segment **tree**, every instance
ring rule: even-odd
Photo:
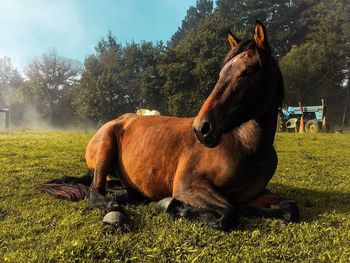
[[[197,0],[196,2],[196,6],[190,6],[188,10],[187,11],[186,17],[182,20],[182,25],[178,29],[173,35],[170,40],[169,45],[171,47],[175,47],[179,42],[186,34],[188,31],[196,27],[203,19],[212,14],[213,10],[213,1],[211,0]]]
[[[301,100],[305,103],[319,103],[321,98],[325,98],[328,105],[328,115],[334,123],[340,124],[343,113],[343,109],[347,110],[346,103],[347,88],[343,83],[347,79],[349,58],[347,54],[348,50],[342,25],[342,19],[347,16],[344,12],[344,6],[342,1],[334,1],[324,0],[315,5],[306,12],[312,16],[308,20],[312,22],[305,37],[307,40],[302,44],[293,48],[280,62],[285,81],[286,93],[286,102],[295,104]]]
[[[226,43],[227,29],[228,31],[227,21],[218,15],[210,15],[204,19],[194,28],[188,31],[178,44],[174,47],[170,46],[167,50],[165,59],[159,67],[160,75],[164,80],[164,84],[162,88],[162,93],[166,99],[167,110],[169,114],[177,116],[189,116],[197,113],[200,107],[213,88],[217,80],[220,68],[225,55],[228,50]]]
[[[166,114],[181,116],[188,116],[196,113],[214,86],[226,51],[225,41],[228,29],[232,30],[242,39],[250,38],[256,19],[262,21],[266,26],[274,54],[280,60],[285,77],[288,103],[294,103],[299,99],[309,103],[319,103],[320,98],[325,96],[330,106],[338,102],[345,103],[345,80],[349,78],[349,44],[348,13],[343,10],[347,5],[345,0],[332,1],[328,0],[270,0],[266,1],[246,0],[231,1],[227,0],[217,0],[215,10],[212,0],[197,0],[196,5],[189,8],[180,28],[174,34],[166,47],[161,43],[141,42],[140,44],[132,42],[122,46],[111,33],[97,44],[95,54],[86,58],[84,71],[80,83],[74,90],[74,107],[83,120],[91,120],[96,123],[102,123],[126,112],[134,112],[138,107],[155,108]],[[339,115],[338,111],[329,110],[332,115]]]
[[[18,125],[22,121],[24,110],[23,104],[24,100],[23,93],[22,94],[24,80],[20,73],[12,66],[10,58],[6,57],[0,59],[0,108],[4,107],[10,109],[11,117],[10,122],[11,120],[12,125]]]
[[[45,53],[39,58],[33,59],[31,63],[25,68],[25,73],[28,79],[25,83],[26,88],[25,93],[29,101],[26,103],[33,103],[43,119],[48,122],[54,125],[66,125],[68,121],[72,121],[72,115],[73,111],[71,103],[72,99],[71,94],[73,88],[77,83],[80,77],[81,69],[75,65],[74,61],[64,58],[58,56],[55,50],[48,51],[50,52]]]
[[[78,113],[83,120],[89,120],[100,124],[117,117],[127,112],[135,112],[137,108],[141,107],[160,108],[162,103],[162,98],[159,91],[162,84],[156,65],[164,49],[163,44],[159,43],[155,46],[149,42],[142,42],[140,45],[133,42],[124,47],[118,43],[115,37],[110,32],[106,40],[102,39],[96,47],[96,54],[87,57],[85,61],[85,67],[76,96],[75,103]]]
[[[341,26],[343,35],[344,43],[343,49],[344,51],[344,56],[346,64],[346,70],[345,68],[344,72],[346,75],[344,82],[346,90],[345,95],[345,102],[342,120],[342,126],[350,124],[350,26],[349,28],[350,20],[350,15],[349,17],[350,9],[350,2],[348,1],[344,1],[342,16],[341,18],[342,20]]]
[[[166,113],[165,102],[164,104],[165,99],[161,91],[162,86],[164,85],[164,81],[160,75],[158,66],[161,62],[165,54],[165,48],[162,42],[160,42],[155,45],[150,42],[142,42],[140,46],[141,58],[141,72],[138,84],[140,88],[140,98],[138,106],[139,108],[143,108],[156,109],[162,113]]]
[[[320,1],[314,0],[269,0],[265,1],[249,0],[232,1],[228,0],[217,0],[217,12],[226,19],[230,24],[235,25],[237,29],[243,32],[247,28],[253,28],[256,20],[263,22],[267,30],[269,37],[269,41],[272,47],[274,55],[278,59],[282,57],[290,50],[293,45],[300,44],[304,42],[309,29],[310,15],[306,12]],[[244,37],[249,37],[249,35],[244,35]]]
[[[323,0],[318,3],[310,12],[315,22],[315,25],[312,29],[308,37],[316,42],[320,41],[324,42],[327,47],[327,53],[333,55],[327,62],[326,67],[327,65],[328,82],[332,82],[333,85],[337,85],[341,92],[331,102],[331,110],[335,116],[337,123],[343,126],[349,119],[349,106],[350,94],[349,90],[350,54],[350,37],[349,28],[350,18],[349,13],[350,9],[350,5],[349,1],[339,0]]]
[[[327,68],[324,66],[327,64],[328,56],[325,46],[319,43],[312,42],[308,42],[299,47],[295,46],[292,49],[280,62],[281,69],[283,74],[286,91],[286,103],[297,105],[299,101],[317,104],[320,100],[320,98],[327,98],[329,91],[328,82],[326,85],[327,77]]]
[[[17,93],[23,82],[23,77],[19,74],[18,70],[13,67],[11,63],[11,59],[7,57],[2,57],[4,58],[0,58],[0,107],[8,107],[12,104],[15,99],[17,95]]]

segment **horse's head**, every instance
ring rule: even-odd
[[[212,92],[203,105],[195,119],[192,127],[198,141],[208,147],[214,147],[219,144],[221,135],[249,120],[261,117],[273,108],[277,108],[283,94],[281,74],[276,61],[272,58],[270,47],[268,43],[265,29],[262,23],[257,21],[254,32],[253,39],[242,42],[229,31],[227,39],[231,49],[227,55],[223,66],[220,72],[218,80]]]

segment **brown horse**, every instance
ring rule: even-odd
[[[283,94],[283,81],[277,62],[273,59],[264,26],[257,21],[252,40],[242,42],[229,31],[228,40],[231,49],[227,55],[217,83],[195,118],[180,118],[160,116],[139,116],[135,114],[126,114],[103,125],[90,140],[85,155],[88,168],[93,173],[91,186],[84,199],[91,205],[124,213],[116,203],[108,203],[105,197],[107,180],[117,177],[127,189],[133,189],[146,198],[160,202],[160,208],[176,216],[200,220],[220,229],[228,229],[236,223],[239,216],[244,215],[261,216],[279,218],[288,221],[298,221],[300,212],[295,202],[277,196],[266,190],[266,186],[274,174],[277,164],[277,156],[273,146],[278,110]],[[46,190],[50,188],[50,184],[46,184]]]

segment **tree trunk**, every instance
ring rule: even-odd
[[[340,127],[344,128],[345,124],[348,124],[349,116],[348,112],[349,108],[350,93],[349,91],[350,85],[350,81],[348,78],[348,81],[346,91],[345,104],[344,108],[342,122],[342,126]]]

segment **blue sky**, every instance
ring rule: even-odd
[[[119,42],[124,43],[133,40],[137,42],[141,40],[152,41],[160,40],[167,41],[180,25],[190,5],[195,5],[196,0],[84,0],[0,0],[0,57],[10,57],[13,65],[21,70],[29,63],[32,58],[37,57],[52,48],[57,51],[58,55],[76,59],[83,62],[85,57],[94,52],[94,47],[101,38],[107,35],[109,30],[116,36]]]

